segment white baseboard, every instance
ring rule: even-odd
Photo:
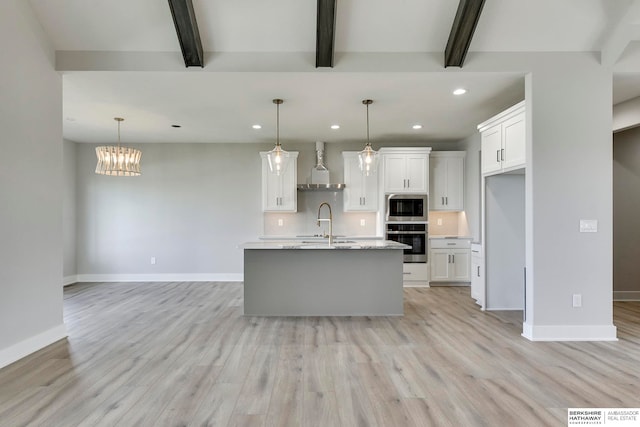
[[[76,282],[197,282],[201,281],[226,282],[243,282],[243,273],[225,273],[179,274],[170,273],[168,274],[78,274],[76,277]]]
[[[67,286],[78,282],[77,277],[77,275],[69,275],[71,276],[67,276],[63,277],[63,286]]]
[[[613,294],[613,300],[616,301],[640,301],[640,291],[614,291]]]
[[[528,323],[524,323],[522,336],[532,341],[617,341],[617,328],[613,325],[544,325],[536,326]]]
[[[524,308],[505,307],[486,307],[485,310],[488,311],[522,311],[523,309]]]
[[[65,325],[62,324],[20,342],[0,351],[0,368],[7,366],[22,358],[68,336]]]

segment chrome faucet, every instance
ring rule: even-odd
[[[326,202],[322,202],[324,203],[321,203],[318,209],[317,220],[317,225],[320,226],[320,222],[329,222],[329,234],[328,239],[329,245],[333,245],[333,241],[332,222],[333,224],[332,212],[330,204]],[[329,211],[329,218],[327,219],[322,219],[320,218],[321,208],[326,205],[328,207]]]

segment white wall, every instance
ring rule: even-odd
[[[0,281],[0,368],[40,348],[66,336],[62,314],[62,207],[63,191],[62,168],[62,95],[61,78],[53,69],[53,53],[41,36],[42,30],[34,18],[27,2],[15,0],[0,1],[0,48],[3,64],[0,68],[0,121],[3,154],[0,158]]]
[[[631,129],[614,134],[613,154],[613,213],[614,217],[613,258],[613,283],[614,295],[616,299],[640,299],[640,229],[640,127]]]
[[[77,275],[76,254],[76,153],[76,144],[70,141],[64,140],[63,147],[63,178],[64,182],[63,201],[63,282],[65,285],[75,282],[75,276]]]

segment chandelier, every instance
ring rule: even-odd
[[[95,171],[96,174],[116,176],[137,176],[141,175],[140,167],[141,151],[133,148],[120,146],[120,123],[125,120],[119,117],[113,118],[118,124],[118,146],[102,146],[96,147],[97,163]]]

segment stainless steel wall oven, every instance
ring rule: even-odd
[[[411,249],[404,249],[404,263],[427,263],[428,223],[424,222],[418,223],[404,223],[396,222],[396,223],[386,223],[386,239],[410,245]]]

